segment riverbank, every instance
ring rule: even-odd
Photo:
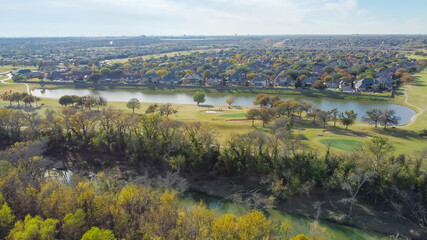
[[[405,218],[397,218],[394,212],[383,204],[369,205],[360,198],[358,203],[353,207],[352,219],[346,217],[348,210],[348,206],[339,202],[342,198],[347,197],[345,193],[341,192],[330,192],[328,193],[316,193],[309,196],[295,196],[287,200],[277,201],[274,208],[281,212],[311,219],[317,218],[322,221],[332,222],[340,225],[354,227],[366,232],[370,232],[385,236],[396,235],[408,237],[412,239],[422,239],[427,232]],[[115,159],[115,156],[98,156],[91,154],[75,153],[71,153],[64,156],[53,156],[46,167],[51,168],[61,169],[67,172],[71,171],[77,174],[87,177],[93,177],[99,172],[106,171],[110,174],[114,175],[116,179],[127,181],[138,180],[140,177],[145,178],[155,179],[159,176],[164,176],[168,168],[158,167],[150,165],[132,166],[116,161],[114,165],[104,166],[101,163],[108,159]],[[257,177],[241,177],[227,178],[212,176],[210,178],[200,177],[191,177],[187,176],[186,178],[189,184],[189,192],[195,191],[203,193],[217,198],[230,200],[230,196],[237,193],[249,192],[253,190],[259,189],[258,193],[265,193]],[[97,158],[100,164],[92,165],[91,164],[83,168],[73,164],[74,158],[87,159],[90,164],[93,160]],[[320,203],[320,208],[314,208],[315,203]],[[362,239],[353,236],[345,239]]]
[[[423,239],[427,235],[427,231],[405,218],[398,218],[393,210],[380,203],[373,206],[367,204],[362,200],[353,207],[352,218],[347,218],[348,206],[338,202],[347,196],[343,193],[330,192],[328,193],[320,193],[307,196],[296,196],[286,200],[277,201],[275,208],[286,213],[312,218],[316,218],[333,222],[358,228],[366,231],[373,232],[389,236],[404,236],[413,239]],[[227,198],[236,193],[257,189],[262,189],[256,178],[250,179],[224,178],[206,180],[204,179],[190,179],[190,190],[197,191],[220,198]],[[313,207],[320,202],[320,208]]]

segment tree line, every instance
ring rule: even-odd
[[[335,128],[338,121],[347,128],[355,123],[358,114],[351,110],[339,112],[337,108],[334,108],[329,111],[325,111],[319,108],[315,107],[309,102],[300,102],[293,99],[290,99],[282,101],[278,96],[270,96],[263,94],[257,94],[253,103],[252,104],[260,106],[260,108],[252,108],[247,111],[246,118],[247,119],[252,121],[252,126],[254,126],[254,121],[258,120],[262,121],[264,127],[273,120],[285,118],[291,125],[295,123],[295,121],[303,119],[303,112],[306,118],[312,119],[312,123],[321,123],[325,128],[329,121],[333,121]],[[376,125],[381,124],[384,128],[398,124],[400,119],[394,110],[387,108],[383,110],[379,109],[369,109],[366,114],[362,119],[367,122]]]
[[[14,102],[16,102],[18,107],[20,107],[20,102],[24,102],[24,104],[29,106],[32,107],[32,103],[36,103],[36,105],[39,100],[40,102],[40,98],[39,98],[27,93],[23,93],[8,91],[7,91],[0,95],[0,96],[3,101],[8,101],[10,106],[12,107]]]

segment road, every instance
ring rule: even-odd
[[[4,84],[10,84],[10,83],[6,81],[11,80],[12,76],[11,73],[5,72],[4,73],[0,73],[0,75],[7,75],[7,78],[2,80],[0,80],[1,83]],[[27,89],[27,93],[30,94],[30,88],[28,84],[24,83],[20,83],[18,84],[23,84],[25,85]]]
[[[408,102],[408,97],[409,97],[407,92],[411,87],[412,85],[408,86],[410,87],[405,88],[405,103],[410,106],[416,109],[417,110],[417,114],[415,114],[405,126],[409,126],[413,124],[419,116],[425,112],[425,109],[422,109]]]

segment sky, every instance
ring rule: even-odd
[[[275,35],[296,34],[427,34],[427,0],[422,0],[0,0],[0,37],[50,37],[73,36],[137,36],[142,35],[171,36],[194,35],[264,35],[271,34]]]

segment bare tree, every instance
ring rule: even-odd
[[[368,181],[370,181],[373,176],[373,172],[371,171],[366,171],[363,169],[358,167],[354,169],[354,170],[347,173],[341,173],[339,174],[341,179],[341,188],[344,190],[348,191],[350,197],[346,198],[340,200],[340,202],[345,204],[347,203],[349,204],[349,208],[348,217],[351,218],[352,209],[354,204],[357,203],[357,196],[360,191],[365,183]]]

